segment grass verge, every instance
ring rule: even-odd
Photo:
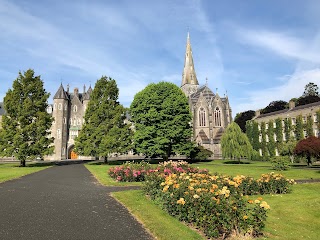
[[[98,162],[91,162],[93,163],[88,163],[84,165],[95,177],[100,183],[106,186],[140,186],[143,184],[140,182],[118,182],[116,181],[108,175],[108,172],[111,167],[114,167],[114,165],[108,165]]]
[[[118,192],[112,193],[112,197],[113,196],[124,205],[151,233],[156,239],[163,240],[173,240],[171,239],[179,240],[179,239],[183,240],[194,239],[194,240],[201,239],[205,239],[194,230],[193,230],[165,212],[158,206],[153,202],[147,198],[141,190],[132,190],[128,191]]]
[[[277,171],[273,170],[270,162],[259,162],[249,161],[241,162],[244,164],[237,164],[230,161],[222,160],[216,160],[209,162],[204,162],[193,164],[191,165],[200,168],[206,168],[212,173],[218,172],[219,173],[233,176],[240,175],[250,176],[255,178],[259,178],[263,174],[272,172],[279,173],[285,176],[286,178],[298,180],[299,179],[320,179],[320,167],[309,168],[305,166],[299,167],[294,166],[285,171]]]
[[[3,182],[21,177],[29,174],[43,170],[49,167],[51,166],[31,165],[33,164],[28,165],[25,167],[19,167],[19,164],[9,164],[5,163],[7,164],[0,164],[0,183]]]

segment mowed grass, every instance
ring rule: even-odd
[[[279,195],[262,195],[263,199],[270,205],[271,209],[268,214],[265,231],[265,235],[270,239],[285,239],[292,240],[311,239],[315,240],[319,239],[320,235],[320,183],[309,183],[307,184],[299,184],[293,186],[293,192],[289,194]]]
[[[209,162],[204,162],[193,164],[191,166],[202,168],[200,169],[207,168],[211,174],[216,172],[220,174],[230,175],[232,176],[241,175],[250,176],[255,178],[259,178],[263,174],[272,172],[279,173],[285,176],[286,178],[298,180],[299,179],[320,179],[320,166],[312,168],[309,168],[305,166],[293,166],[285,171],[277,171],[273,170],[270,162],[261,162],[247,161],[243,161],[242,164],[232,163],[232,161],[224,160],[216,160]]]
[[[9,163],[11,164],[0,164],[0,183],[3,182],[13,179],[19,178],[26,175],[43,170],[51,166],[44,166],[31,164],[26,166],[27,167],[19,167],[19,164],[13,164]]]
[[[95,177],[100,183],[106,186],[141,186],[142,183],[140,182],[118,182],[109,176],[108,172],[111,167],[115,167],[115,165],[107,165],[100,162],[91,162],[93,163],[88,163],[84,165]]]
[[[156,239],[163,240],[173,240],[171,239],[180,240],[184,240],[193,239],[195,240],[204,238],[194,230],[185,225],[175,218],[171,216],[163,210],[151,200],[147,199],[142,190],[132,190],[128,191],[118,192],[112,193],[112,196],[122,203],[137,219],[147,228]]]

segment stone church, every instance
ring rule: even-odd
[[[201,145],[207,149],[211,150],[214,154],[214,156],[218,157],[222,155],[220,141],[221,137],[225,129],[232,121],[232,111],[229,103],[228,96],[220,97],[218,93],[213,93],[206,83],[204,86],[200,86],[196,75],[192,53],[189,33],[188,32],[187,40],[185,58],[184,67],[182,75],[182,79],[181,88],[188,98],[190,107],[193,117],[193,135],[194,139],[198,145]]]

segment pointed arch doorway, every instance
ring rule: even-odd
[[[74,150],[74,145],[72,145],[69,147],[68,154],[68,159],[74,160],[78,159],[78,155]]]

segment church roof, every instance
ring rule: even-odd
[[[54,96],[53,99],[68,99],[68,96],[63,87],[62,84],[61,84],[58,90]]]
[[[203,144],[210,144],[210,141],[205,132],[201,129],[198,134],[199,138],[200,137]]]
[[[84,95],[83,100],[89,100],[90,98],[90,96],[92,92],[91,84],[87,91]]]
[[[188,84],[199,85],[196,75],[193,59],[191,46],[189,32],[188,32],[186,49],[184,67],[182,77],[182,81],[181,86]]]
[[[191,102],[195,104],[198,100],[201,94],[209,101],[213,98],[214,98],[219,95],[214,94],[211,90],[207,85],[202,85],[204,86],[199,87],[196,92],[190,95]],[[227,98],[223,97],[225,98],[220,98],[222,102],[226,102],[227,100]]]

